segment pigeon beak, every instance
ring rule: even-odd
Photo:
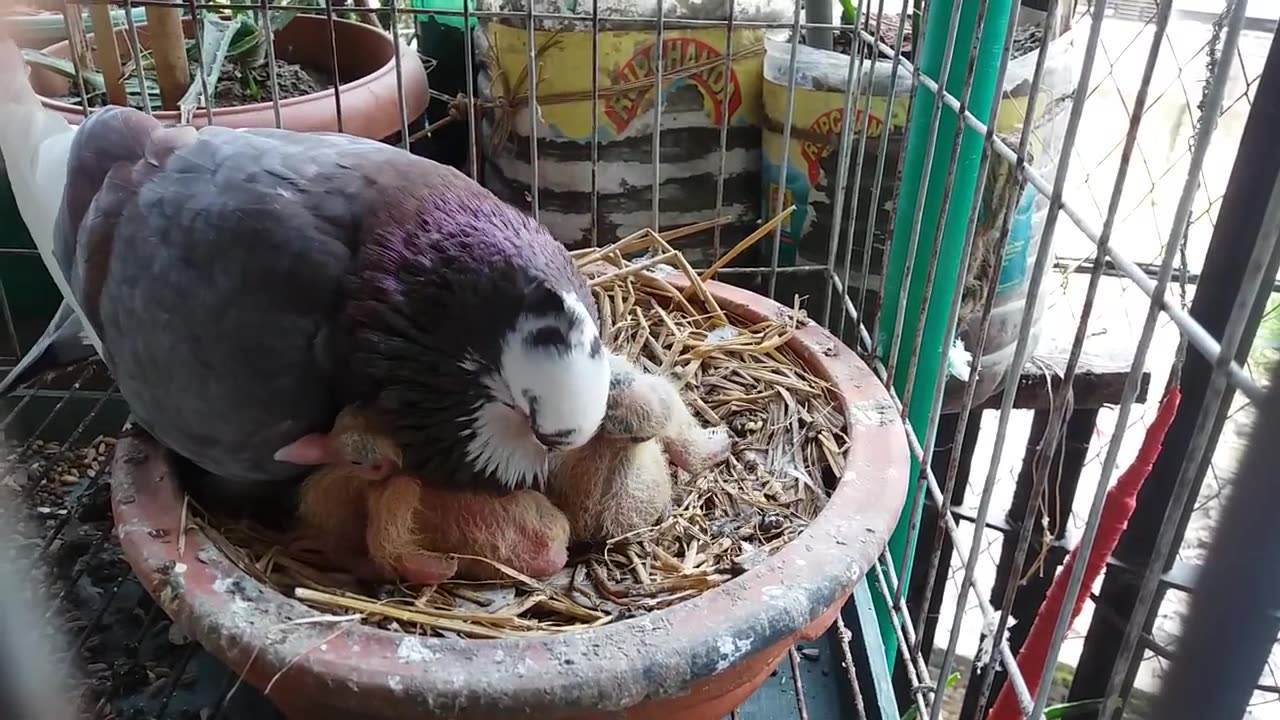
[[[562,450],[572,442],[563,432],[555,434],[544,434],[535,429],[533,432],[535,437],[541,446],[548,452],[556,452]]]
[[[511,405],[512,408],[515,412],[525,423],[529,431],[534,437],[536,442],[545,450],[549,450],[547,439],[539,433],[527,411],[517,405]]]

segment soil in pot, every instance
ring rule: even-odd
[[[269,101],[271,97],[270,90],[270,68],[267,64],[246,68],[228,63],[223,65],[215,94],[215,106],[240,105]],[[332,79],[326,72],[276,59],[275,70],[279,99],[285,100],[327,90],[333,87]]]
[[[824,508],[830,488],[842,473],[847,443],[845,423],[825,383],[805,369],[783,343],[807,320],[797,309],[753,326],[726,315],[727,324],[714,320],[719,307],[695,291],[683,304],[613,265],[591,265],[604,332],[613,350],[637,359],[648,370],[685,368],[689,375],[682,395],[705,426],[727,425],[736,440],[731,460],[692,477],[678,470],[674,475],[673,512],[646,528],[600,545],[572,548],[568,566],[553,578],[539,582],[512,572],[508,582],[483,585],[450,582],[429,589],[399,586],[368,587],[319,564],[289,538],[195,513],[206,534],[249,575],[324,612],[340,615],[367,613],[371,622],[385,628],[447,637],[506,638],[585,629],[668,608],[724,584],[757,566],[797,537]]]
[[[250,67],[229,62],[222,65],[214,95],[214,107],[234,107],[271,101],[270,67],[266,62]],[[332,77],[327,71],[287,62],[277,58],[275,63],[278,98],[282,101],[331,89],[333,85]],[[70,94],[55,99],[78,106],[81,101],[78,85],[73,82]],[[106,105],[106,97],[99,93],[91,93],[87,102],[92,109]]]

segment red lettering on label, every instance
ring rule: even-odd
[[[811,186],[817,186],[821,176],[821,162],[831,153],[838,143],[838,138],[842,130],[843,108],[835,108],[822,114],[810,125],[809,130],[814,134],[837,139],[831,144],[805,140],[801,141],[801,158],[805,162],[808,176]],[[878,137],[883,127],[883,120],[872,113],[867,121],[866,134],[867,138]],[[864,112],[857,108],[850,131],[858,133],[862,132]]]
[[[719,60],[702,67],[696,72],[678,79],[691,81],[699,90],[707,101],[713,123],[718,126],[735,116],[742,104],[742,93],[736,71],[730,70],[727,82],[722,53],[713,46],[698,39],[686,37],[675,37],[663,40],[662,65],[665,86],[668,78],[684,71],[689,67]],[[617,134],[623,133],[639,115],[653,91],[655,43],[649,43],[639,48],[630,59],[613,73],[613,85],[622,85],[648,81],[647,85],[609,96],[604,103],[604,113]],[[724,117],[723,97],[728,90],[728,118]]]

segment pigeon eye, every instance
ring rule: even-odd
[[[361,461],[357,460],[353,460],[352,459],[351,464],[357,466],[362,466],[365,464]]]

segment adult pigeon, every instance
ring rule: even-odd
[[[89,327],[102,341],[101,353],[138,423],[174,451],[222,479],[255,485],[298,477],[304,465],[328,461],[316,434],[329,428],[340,405],[369,402],[389,419],[407,469],[429,482],[495,489],[536,487],[545,479],[548,452],[580,446],[594,434],[604,416],[610,376],[591,292],[566,251],[543,227],[457,171],[377,142],[330,133],[306,134],[273,129],[165,128],[145,113],[114,106],[95,113],[75,132],[68,151],[65,189],[53,233],[60,266]]]

